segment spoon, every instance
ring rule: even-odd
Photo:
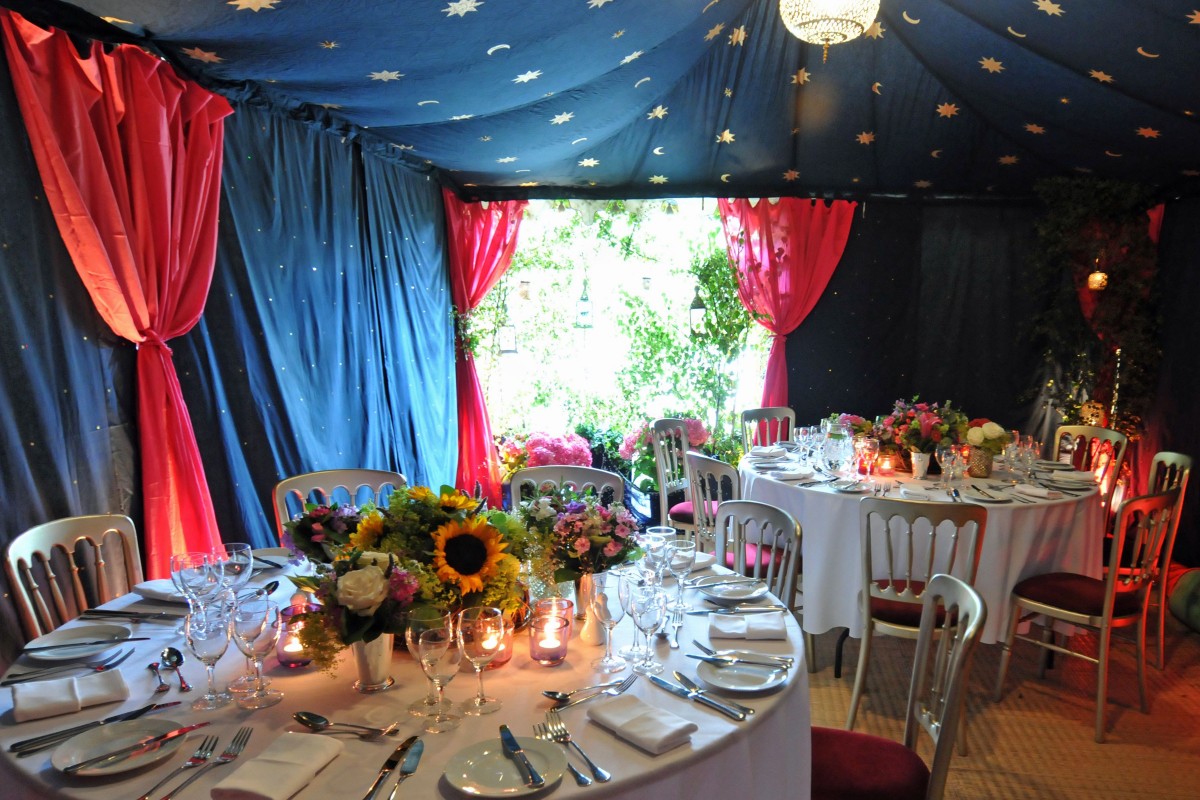
[[[154,675],[158,684],[155,690],[155,693],[162,693],[168,691],[170,687],[163,679],[159,671],[159,662],[152,662],[147,667]]]
[[[563,692],[551,690],[545,690],[541,693],[546,697],[559,702],[565,702],[578,692],[606,688],[620,684],[623,681],[618,680],[591,686],[582,687],[578,689],[567,692]]]
[[[305,726],[317,732],[321,732],[331,726],[339,726],[359,729],[368,732],[371,736],[394,735],[398,732],[395,724],[383,729],[355,724],[340,722],[333,722],[315,712],[305,711],[300,711],[293,714],[293,719]]]
[[[165,666],[175,672],[180,684],[180,692],[189,692],[193,689],[187,682],[179,668],[184,660],[183,654],[176,647],[166,647],[161,651],[160,655]]]

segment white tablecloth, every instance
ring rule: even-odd
[[[291,719],[292,712],[311,709],[333,720],[383,726],[399,719],[401,736],[421,733],[421,721],[407,714],[406,707],[425,692],[426,681],[407,653],[397,650],[392,661],[396,687],[375,695],[362,695],[351,689],[353,666],[345,662],[334,679],[311,668],[285,672],[270,658],[268,674],[286,699],[272,708],[248,712],[231,705],[213,712],[192,712],[188,706],[205,684],[202,665],[192,659],[183,668],[195,692],[153,695],[153,677],[146,667],[166,643],[187,649],[168,625],[140,624],[136,635],[151,635],[156,640],[131,644],[137,651],[121,667],[133,694],[127,703],[95,707],[76,714],[14,725],[10,691],[0,688],[0,776],[5,800],[60,798],[107,800],[136,797],[183,762],[206,732],[220,736],[224,747],[239,727],[250,724],[255,730],[243,758],[253,757],[286,730],[305,730]],[[790,800],[810,796],[810,716],[807,677],[804,669],[793,669],[786,685],[770,695],[737,695],[735,699],[758,710],[747,722],[739,723],[691,701],[675,697],[640,678],[630,692],[650,704],[698,723],[690,745],[651,757],[587,720],[588,702],[562,713],[566,724],[595,761],[615,774],[611,783],[578,788],[569,775],[538,797],[694,799],[698,796]],[[455,732],[423,735],[425,750],[419,769],[398,792],[400,798],[463,797],[441,777],[450,756],[472,744],[496,737],[498,724],[508,723],[518,735],[532,736],[531,727],[553,703],[540,695],[540,689],[570,689],[602,681],[588,665],[604,651],[572,640],[567,663],[550,668],[537,665],[528,658],[528,633],[517,634],[514,658],[505,666],[485,673],[486,691],[504,702],[502,710],[484,717],[467,717]],[[50,766],[50,750],[19,760],[6,751],[10,743],[136,708],[154,701],[184,700],[185,704],[157,715],[184,723],[211,719],[212,725],[190,735],[191,740],[169,758],[152,767],[106,779],[65,777]],[[362,797],[399,738],[376,742],[343,737],[346,750],[295,797],[299,800]],[[707,616],[690,616],[680,634],[681,649],[670,651],[665,640],[655,639],[658,654],[669,666],[695,676],[693,637],[707,644]],[[753,642],[754,650],[804,657],[799,627],[789,615],[787,641]],[[182,793],[180,800],[204,797],[236,764],[214,768]],[[239,674],[245,662],[232,645],[216,667],[220,685]],[[447,697],[459,702],[475,691],[474,676],[464,671],[448,686]],[[631,636],[630,622],[625,619],[617,629],[618,646]],[[131,606],[137,598],[128,596],[110,606]],[[290,592],[286,583],[277,595],[285,602]],[[721,640],[717,647],[736,647],[734,640]],[[586,767],[572,754],[571,760],[586,772]],[[13,671],[33,664],[19,662]]]
[[[981,641],[992,644],[1003,639],[1011,610],[1009,599],[1012,587],[1024,578],[1054,571],[1065,571],[1100,577],[1103,563],[1102,510],[1097,491],[1088,494],[1032,503],[987,504],[988,520],[975,587],[987,604],[988,614]],[[861,563],[859,502],[864,495],[839,493],[826,486],[802,488],[761,475],[744,464],[740,470],[743,482],[743,497],[775,505],[792,513],[802,525],[804,629],[814,635],[845,626],[856,639],[862,637],[863,623],[860,607]],[[931,487],[933,481],[913,481],[910,475],[901,475],[905,485]]]

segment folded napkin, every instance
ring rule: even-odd
[[[923,489],[917,488],[900,487],[900,493],[901,497],[906,499],[921,500],[928,500],[941,499]]]
[[[15,684],[12,688],[13,716],[16,722],[21,722],[77,712],[86,707],[125,700],[129,698],[129,690],[121,673],[116,669],[82,676]]]
[[[773,470],[768,473],[769,477],[779,480],[789,481],[794,480],[803,480],[811,478],[814,475],[812,471],[798,469],[794,470],[783,469],[781,470]]]
[[[715,554],[709,553],[696,553],[692,571],[698,571],[712,566],[716,560]]]
[[[774,446],[752,446],[748,455],[755,457],[781,457],[787,453],[782,447]]]
[[[738,638],[762,640],[769,639],[786,639],[786,628],[783,612],[773,613],[725,614],[715,613],[709,615],[709,638]]]
[[[159,579],[142,582],[132,587],[131,591],[143,598],[157,601],[179,603],[187,602],[185,598],[178,590],[171,579]]]
[[[1093,473],[1085,471],[1060,471],[1051,473],[1047,476],[1047,480],[1066,483],[1079,484],[1082,486],[1092,485],[1096,483],[1096,479]]]
[[[607,728],[619,737],[650,753],[657,755],[689,742],[691,733],[698,730],[698,725],[669,712],[649,705],[629,694],[624,694],[608,701],[592,705],[589,711],[589,718]]]
[[[245,761],[210,790],[213,800],[286,800],[309,784],[315,775],[342,752],[344,745],[335,738],[295,732],[284,732],[257,757]]]
[[[1043,499],[1059,499],[1064,496],[1062,492],[1044,487],[1020,484],[1013,488],[1014,492],[1031,497]]]

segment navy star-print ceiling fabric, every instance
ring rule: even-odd
[[[469,197],[866,195],[1026,197],[1039,177],[1082,174],[1145,181],[1177,195],[1200,187],[1200,0],[883,0],[879,17],[860,39],[822,51],[789,35],[779,18],[777,0],[402,0],[71,0],[73,5],[151,41],[154,48],[212,89],[262,101],[358,137]]]

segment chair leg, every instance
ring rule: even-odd
[[[1148,608],[1143,607],[1142,615],[1137,627],[1137,675],[1141,710],[1144,715],[1149,713],[1147,698],[1145,675],[1146,651],[1146,633]]]
[[[844,645],[849,636],[849,629],[845,628],[840,634],[836,644],[834,664],[834,678],[841,678],[842,674],[843,654]]]
[[[803,633],[805,648],[805,652],[807,669],[809,673],[813,673],[817,672],[817,667],[815,649],[815,639],[812,634],[808,632]]]
[[[1042,648],[1039,664],[1039,678],[1044,679],[1047,668],[1052,666],[1051,658],[1053,651],[1048,648]],[[1044,618],[1043,623],[1042,641],[1048,644],[1055,644],[1055,637],[1052,621]]]
[[[1095,730],[1095,741],[1103,744],[1105,731],[1105,710],[1110,647],[1111,643],[1111,629],[1107,626],[1099,628],[1099,654],[1096,707]]]
[[[1155,666],[1160,670],[1165,669],[1165,622],[1167,609],[1166,583],[1162,578],[1166,576],[1160,576],[1152,590],[1157,600],[1156,617],[1157,615],[1156,659]]]
[[[873,624],[869,619],[865,626],[860,646],[859,656],[854,685],[852,692],[846,726],[847,731],[853,729],[867,674],[872,635]]]
[[[1002,651],[998,673],[993,695],[993,701],[997,702],[1001,699],[1004,681],[1009,663],[1013,643],[1017,626],[1020,620],[1020,606],[1014,602],[1010,611],[1010,618],[1006,635],[1001,644]]]

